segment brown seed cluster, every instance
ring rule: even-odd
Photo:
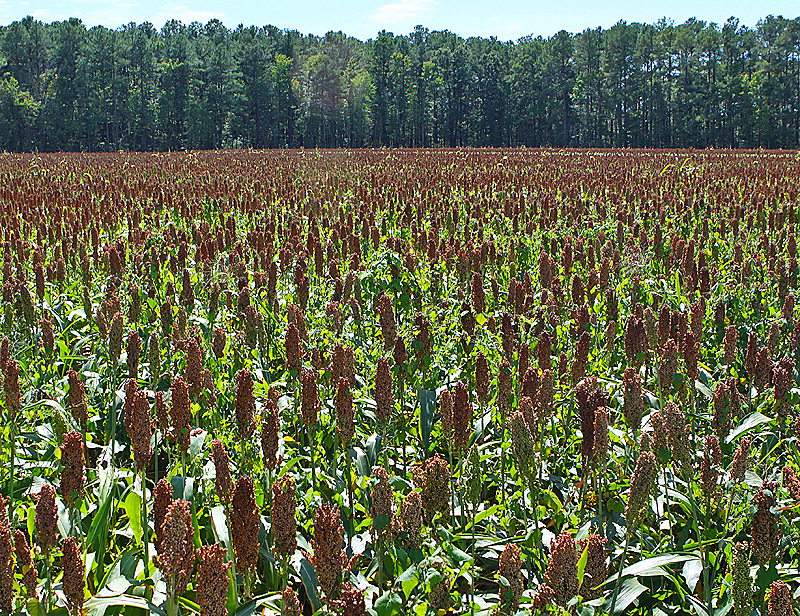
[[[4,372],[4,377],[3,381],[5,397],[5,404],[9,421],[14,423],[16,415],[19,411],[20,407],[21,396],[19,382],[19,363],[12,359],[7,361]]]
[[[789,493],[796,503],[800,503],[800,479],[796,470],[787,465],[783,467],[782,473],[784,489]]]
[[[793,605],[792,594],[787,584],[781,580],[775,580],[770,586],[770,591],[769,600],[767,608],[767,612],[768,616],[795,616],[795,611]]]
[[[632,533],[640,524],[646,514],[645,509],[649,503],[650,494],[654,486],[655,478],[658,471],[658,464],[655,456],[652,452],[642,451],[639,456],[631,481],[628,502],[625,511],[628,533]]]
[[[147,467],[153,454],[151,439],[153,431],[152,418],[149,403],[144,392],[136,387],[129,387],[126,391],[126,409],[125,424],[134,455],[136,467],[139,471]],[[131,396],[131,402],[128,406],[128,396]],[[131,378],[128,383],[135,382]]]
[[[746,437],[740,441],[739,447],[737,447],[731,467],[730,474],[732,480],[737,483],[741,483],[744,481],[746,472],[749,468],[750,462],[750,439]]]
[[[35,518],[35,534],[36,542],[42,552],[46,552],[56,546],[57,520],[57,508],[55,499],[56,493],[54,487],[48,483],[43,485],[37,499]]]
[[[348,582],[343,584],[340,595],[341,599],[335,602],[341,616],[366,616],[366,606],[364,593],[352,584]]]
[[[253,479],[249,476],[242,476],[236,481],[230,512],[232,541],[235,549],[237,571],[244,573],[250,573],[256,568],[258,557],[258,550],[259,546],[258,537],[260,521],[255,496]]]
[[[182,377],[179,376],[173,379],[171,387],[172,402],[171,409],[171,437],[177,444],[179,452],[188,452],[190,441],[190,425],[191,415],[189,395],[187,384]]]
[[[85,467],[82,435],[75,431],[72,431],[64,435],[63,443],[61,447],[61,457],[63,466],[59,491],[65,503],[72,504],[75,500],[79,500],[84,496],[85,474]]]
[[[163,526],[167,511],[173,500],[173,486],[167,478],[162,478],[157,483],[153,491],[153,515],[156,551],[161,554],[161,541],[163,538]]]
[[[279,426],[278,409],[276,400],[270,395],[264,406],[264,411],[262,419],[261,434],[261,446],[263,459],[265,467],[270,471],[274,471],[278,463],[279,437]],[[272,388],[269,393],[272,394]]]
[[[384,347],[387,351],[393,348],[397,335],[397,330],[395,317],[391,299],[383,292],[377,300],[377,311],[379,315],[379,320],[381,331],[384,341]]]
[[[346,447],[352,439],[355,433],[354,412],[352,395],[350,381],[347,377],[341,376],[338,381],[335,401],[336,417],[336,428],[339,439],[343,447]]]
[[[389,480],[389,476],[386,470],[380,466],[376,466],[372,473],[373,485],[371,493],[372,507],[370,512],[373,519],[372,534],[372,538],[382,538],[386,539],[391,537],[393,510],[393,492]],[[380,522],[381,526],[377,526]]]
[[[466,385],[462,382],[457,382],[454,388],[453,403],[453,437],[454,451],[461,452],[465,450],[472,434],[473,410],[469,397],[469,391]]]
[[[302,608],[297,595],[291,586],[287,586],[283,593],[282,597],[283,599],[281,611],[281,616],[302,616]]]
[[[274,547],[276,552],[284,556],[291,556],[295,551],[297,547],[296,512],[297,503],[295,482],[291,475],[285,474],[273,484],[272,519],[272,530],[274,537]]]
[[[202,351],[198,342],[195,338],[190,336],[186,341],[186,354],[185,378],[190,393],[197,397],[201,393],[202,389],[203,360],[202,355]]]
[[[28,598],[38,598],[36,572],[30,545],[24,532],[18,529],[14,532],[14,544],[17,566],[22,575],[21,586],[25,588],[25,591]]]
[[[13,602],[14,594],[13,590],[14,576],[14,547],[12,544],[12,529],[7,515],[8,501],[0,494],[0,611],[10,614],[13,610]]]
[[[623,399],[624,400],[623,411],[627,427],[635,433],[639,431],[644,411],[644,399],[642,389],[642,377],[635,368],[629,367],[625,369],[622,377],[624,390]]]
[[[606,563],[607,559],[605,551],[605,547],[607,539],[595,533],[590,533],[587,537],[578,542],[578,551],[581,555],[586,548],[587,553],[587,558],[584,570],[584,577],[581,585],[579,591],[585,601],[590,601],[603,595],[603,588],[597,588],[601,583],[605,581],[608,575],[607,567]]]
[[[343,550],[343,530],[338,506],[324,503],[315,511],[314,522],[314,531],[312,544],[313,550],[311,562],[315,569],[319,583],[327,601],[330,603],[338,598],[342,574],[346,560],[346,555]]]
[[[231,501],[233,493],[233,482],[230,470],[230,462],[228,454],[224,444],[218,439],[212,440],[212,458],[215,468],[215,487],[217,495],[223,505],[227,507]]]
[[[395,405],[395,401],[392,386],[392,375],[387,357],[379,358],[376,366],[375,385],[376,416],[381,423],[385,425],[389,422],[393,410]]]
[[[524,587],[524,582],[521,569],[522,566],[519,547],[509,542],[505,547],[499,559],[499,575],[507,580],[507,584],[501,581],[500,584],[500,614],[514,614],[518,608],[520,604]]]
[[[767,565],[777,554],[779,541],[782,535],[778,522],[778,516],[771,511],[776,502],[777,483],[765,481],[754,496],[753,501],[757,508],[753,516],[750,527],[750,532],[752,539],[751,546],[754,559],[760,565]]]
[[[226,551],[224,547],[218,544],[199,547],[197,553],[196,596],[197,603],[200,607],[200,616],[226,616],[228,612],[227,608],[228,584],[229,586],[228,571],[231,565],[226,560]]]
[[[560,535],[551,541],[550,555],[545,576],[546,583],[553,590],[555,603],[563,607],[578,593],[577,565],[577,546],[573,535],[567,531],[562,531]]]
[[[234,404],[237,426],[237,432],[241,440],[246,440],[251,437],[255,429],[254,412],[255,414],[255,401],[253,393],[253,381],[251,371],[242,367],[236,374],[236,391]]]
[[[161,526],[159,553],[155,560],[166,581],[168,595],[175,597],[185,592],[193,569],[195,556],[190,504],[185,501],[178,499],[173,501],[168,507]]]
[[[84,562],[81,551],[73,537],[69,537],[63,542],[62,549],[63,554],[62,563],[63,570],[62,587],[68,603],[69,613],[75,616],[81,616],[83,612],[86,585],[84,575]]]
[[[68,372],[69,391],[67,396],[66,407],[76,423],[82,430],[86,429],[88,418],[88,407],[84,384],[75,370],[71,369]]]
[[[287,329],[285,340],[286,363],[287,369],[295,378],[300,375],[301,361],[302,357],[301,352],[301,343],[299,330],[295,324],[290,324]]]
[[[450,472],[448,463],[443,459],[437,454],[412,468],[415,485],[421,489],[421,497],[424,514],[428,524],[438,512],[446,517],[450,515],[450,496],[451,492],[450,481]]]
[[[678,350],[674,339],[670,338],[663,347],[661,361],[659,365],[658,373],[660,381],[660,385],[662,392],[668,392],[673,382],[673,378],[677,372],[678,368]]]

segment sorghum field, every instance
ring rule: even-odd
[[[65,155],[3,155],[0,159],[2,246],[2,504],[0,516],[0,612],[43,614],[361,615],[600,613],[789,616],[800,579],[800,491],[798,437],[800,318],[796,319],[799,156],[793,153],[732,151],[374,150]]]

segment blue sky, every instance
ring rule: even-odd
[[[795,0],[777,0],[763,4],[739,0],[710,0],[702,2],[683,0],[654,3],[617,0],[497,0],[493,2],[474,0],[236,0],[171,0],[164,2],[149,2],[145,0],[0,0],[0,23],[6,24],[30,14],[46,22],[77,16],[88,26],[100,24],[114,28],[124,23],[149,21],[159,28],[169,19],[206,22],[216,17],[228,26],[268,24],[320,35],[331,30],[339,30],[362,39],[372,38],[382,29],[405,35],[418,23],[437,30],[447,29],[463,36],[496,36],[502,40],[515,39],[528,34],[548,36],[561,29],[573,32],[596,26],[609,27],[619,20],[653,22],[665,15],[679,23],[690,17],[722,23],[733,14],[744,24],[754,27],[758,19],[770,14],[793,18],[800,15],[800,4]]]

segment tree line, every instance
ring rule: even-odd
[[[751,147],[792,148],[800,146],[800,20],[769,15],[751,29],[732,17],[721,26],[692,18],[680,25],[664,18],[653,24],[619,22],[609,29],[593,28],[574,34],[562,30],[549,38],[529,36],[506,42],[494,38],[463,38],[449,31],[431,31],[419,25],[408,36],[382,31],[366,43],[337,31],[318,37],[271,26],[226,28],[219,20],[187,25],[173,19],[159,30],[149,23],[132,23],[113,29],[99,26],[88,29],[76,18],[48,24],[29,17],[0,28],[0,150],[165,150],[231,148],[407,146]]]

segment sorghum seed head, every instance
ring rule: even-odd
[[[412,468],[412,472],[415,484],[421,488],[421,498],[426,521],[430,522],[438,512],[446,517],[449,515],[451,490],[450,481],[450,471],[448,463],[437,454]]]
[[[221,503],[226,507],[230,504],[233,492],[233,483],[230,471],[230,463],[228,454],[224,444],[220,440],[216,439],[212,441],[212,458],[215,468],[215,488]]]
[[[750,616],[753,604],[753,586],[750,574],[750,554],[749,545],[745,542],[734,542],[732,546],[733,559],[732,566],[732,592],[734,616]]]
[[[524,587],[524,580],[521,569],[520,547],[508,542],[500,555],[498,574],[507,580],[507,584],[501,581],[500,584],[500,614],[514,614],[517,610],[521,600]]]
[[[68,372],[68,378],[69,388],[66,406],[78,426],[85,430],[88,420],[88,406],[83,382],[80,378],[75,370],[70,369]]]
[[[295,483],[291,475],[285,474],[273,484],[272,519],[272,526],[275,550],[279,555],[290,556],[295,552],[297,546],[296,531],[296,521],[295,516],[297,503],[295,489]]]
[[[585,548],[587,551],[587,559],[584,571],[584,578],[579,590],[582,596],[585,601],[592,600],[602,595],[603,590],[595,588],[605,581],[607,574],[605,547],[607,539],[595,533],[590,533],[586,538],[578,542],[578,552],[582,553]]]
[[[548,586],[553,589],[555,602],[564,608],[568,603],[578,592],[577,565],[577,546],[573,535],[567,531],[562,531],[560,535],[551,541],[550,555],[545,577]]]
[[[303,369],[301,372],[301,412],[304,424],[308,427],[313,427],[317,422],[318,413],[320,408],[320,402],[317,381],[317,371],[314,369]]]
[[[162,478],[157,483],[153,492],[153,513],[156,551],[161,554],[161,545],[164,535],[163,526],[167,511],[173,500],[173,489],[172,485],[168,479]]]
[[[302,608],[296,593],[291,586],[287,586],[283,593],[283,599],[281,612],[281,616],[302,616]]]
[[[750,439],[745,437],[741,441],[735,453],[730,472],[731,478],[734,482],[739,483],[743,482],[745,478],[745,474],[749,467],[750,463]]]
[[[406,533],[406,547],[409,549],[420,549],[420,542],[423,510],[421,493],[413,490],[405,499],[401,506],[399,514],[399,528]]]
[[[522,413],[518,411],[511,412],[509,421],[512,445],[512,449],[516,460],[518,470],[522,475],[529,476],[532,470],[535,458],[535,450],[533,440],[527,423]]]
[[[795,612],[793,606],[792,595],[787,584],[780,580],[775,580],[770,587],[770,596],[767,609],[768,616],[794,616]]]
[[[349,379],[343,376],[339,378],[335,402],[337,423],[336,426],[340,441],[345,448],[353,437],[355,432],[353,401],[352,396]]]
[[[777,483],[767,481],[762,484],[753,499],[757,509],[751,521],[750,530],[752,541],[751,545],[754,558],[759,565],[764,565],[770,562],[777,554],[779,541],[783,533],[778,525],[778,516],[771,511],[776,501],[775,496],[777,489]]]
[[[8,500],[0,494],[0,611],[7,613],[12,613],[14,594],[13,590],[14,580],[14,552],[12,542],[12,529],[7,514]],[[30,560],[30,553],[28,557]]]
[[[185,378],[190,393],[197,395],[201,394],[202,388],[203,358],[200,346],[195,338],[191,336],[186,340],[186,349],[187,353],[185,369]]]
[[[259,545],[258,541],[259,525],[259,513],[255,498],[254,485],[252,477],[242,475],[236,482],[230,510],[232,538],[236,556],[236,564],[237,570],[246,573],[254,570],[257,563]]]
[[[14,544],[17,566],[22,575],[21,585],[25,587],[28,598],[38,598],[36,572],[29,542],[24,532],[18,529],[14,532]]]
[[[84,474],[85,468],[83,445],[83,436],[75,430],[65,434],[61,450],[61,460],[64,467],[61,474],[60,493],[65,503],[70,504],[82,498],[84,492],[85,478]]]
[[[177,443],[179,452],[187,452],[189,448],[190,434],[190,424],[191,414],[188,387],[186,383],[182,377],[179,376],[173,379],[171,387],[172,403],[171,410],[172,432],[172,437]]]
[[[629,533],[633,532],[641,522],[646,514],[645,509],[649,503],[650,494],[653,488],[658,466],[655,456],[652,452],[645,451],[640,453],[631,481],[628,503],[625,510],[625,515]]]
[[[62,563],[63,571],[62,588],[67,600],[70,614],[81,616],[83,612],[85,588],[84,568],[84,562],[81,551],[73,537],[69,537],[63,542],[62,549],[63,554]]]
[[[228,571],[231,565],[226,560],[226,549],[221,545],[215,544],[198,548],[196,552],[198,563],[196,582],[196,600],[200,608],[200,616],[226,616],[228,612],[227,607],[228,586],[229,584]]]
[[[43,485],[39,494],[36,506],[35,523],[35,532],[36,542],[43,552],[47,551],[56,546],[57,518],[57,509],[55,500],[56,494],[54,487],[48,483]]]
[[[393,493],[391,485],[389,483],[389,476],[386,470],[382,466],[377,466],[373,469],[372,476],[374,482],[371,493],[372,504],[371,515],[373,519],[373,539],[391,536],[391,523],[393,515]],[[378,526],[380,520],[381,526]]]
[[[262,454],[265,467],[269,470],[274,470],[278,463],[279,435],[279,420],[277,402],[270,396],[265,405],[261,428],[261,442]]]
[[[385,425],[389,422],[395,402],[392,386],[392,376],[387,357],[382,357],[378,359],[376,368],[375,385],[376,415],[379,421]]]
[[[195,554],[193,540],[193,534],[191,510],[188,502],[179,499],[173,501],[168,507],[161,526],[161,534],[159,551],[155,561],[165,578],[167,585],[168,595],[177,596],[185,592],[194,563]]]
[[[243,368],[237,372],[236,377],[235,411],[237,423],[237,432],[240,439],[245,440],[249,439],[253,434],[255,427],[254,417],[255,407],[255,402],[253,394],[253,382],[250,370]]]
[[[453,436],[454,449],[458,452],[462,452],[466,448],[472,433],[472,420],[473,412],[472,405],[469,399],[469,392],[466,385],[461,382],[457,382],[454,388],[453,422],[454,438]]]
[[[337,598],[346,556],[342,548],[343,542],[343,529],[338,506],[325,503],[315,510],[314,523],[314,534],[312,542],[313,552],[311,561],[316,573],[327,602],[332,602]]]

